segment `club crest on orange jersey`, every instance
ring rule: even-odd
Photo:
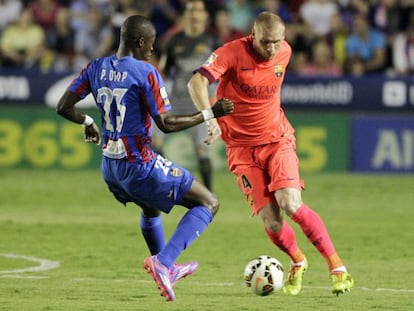
[[[214,53],[212,53],[204,63],[203,66],[208,66],[210,65],[217,59],[218,55]]]
[[[276,65],[274,69],[275,74],[277,77],[281,77],[283,74],[284,70],[284,66],[282,65]]]

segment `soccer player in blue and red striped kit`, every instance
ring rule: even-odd
[[[180,254],[204,231],[215,215],[219,206],[217,198],[187,170],[164,158],[151,149],[152,129],[152,118],[162,132],[169,133],[185,129],[209,120],[227,115],[233,111],[233,104],[225,99],[218,100],[211,108],[202,110],[191,115],[175,115],[170,113],[171,105],[161,76],[154,66],[149,63],[156,35],[155,28],[147,18],[136,14],[127,18],[121,28],[119,48],[114,55],[97,59],[88,64],[72,82],[58,102],[57,112],[66,119],[84,126],[85,140],[99,145],[102,139],[103,145],[103,153],[101,167],[102,175],[110,190],[118,201],[124,204],[131,201],[142,208],[140,224],[143,235],[152,256],[144,259],[144,268],[152,276],[161,292],[168,302],[175,300],[173,285],[180,279],[194,272],[198,266],[198,262],[190,262],[182,265],[175,263]],[[165,244],[161,212],[169,213],[174,205],[181,205],[188,208],[169,241]],[[80,112],[74,105],[90,93],[92,93],[101,114],[101,134],[93,118]]]

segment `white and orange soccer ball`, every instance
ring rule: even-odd
[[[261,296],[265,296],[273,293],[279,291],[283,287],[284,279],[284,270],[282,264],[276,259],[270,256],[264,255],[255,258],[248,263],[245,268],[244,273],[244,281],[247,287],[251,289],[254,294]]]

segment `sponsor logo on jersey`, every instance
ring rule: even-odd
[[[282,65],[276,65],[274,69],[275,74],[277,77],[281,77],[283,74],[284,70],[284,66]]]
[[[165,87],[164,86],[160,88],[160,94],[162,98],[162,99],[166,100],[164,99],[168,98],[168,95]]]
[[[276,85],[255,85],[241,84],[240,86],[240,90],[244,92],[248,97],[258,99],[270,99],[274,97],[277,93],[278,89]]]
[[[167,106],[170,105],[170,100],[169,100],[167,92],[165,87],[161,87],[160,90],[160,95],[163,100],[164,100],[164,104]]]
[[[214,53],[212,53],[208,58],[203,65],[204,66],[208,66],[210,65],[217,59],[218,55]]]
[[[182,172],[179,168],[175,167],[173,167],[171,171],[171,175],[175,177],[178,177],[182,175],[183,174]]]

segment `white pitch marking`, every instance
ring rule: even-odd
[[[129,278],[119,279],[110,279],[88,278],[73,278],[72,281],[79,282],[98,282],[103,281],[124,282],[148,283],[153,283],[153,281],[149,280],[133,279]],[[204,287],[223,287],[240,286],[244,286],[244,283],[226,282],[200,282],[196,281],[191,283],[194,285]],[[355,287],[353,290],[357,290],[377,292],[389,292],[410,293],[414,293],[414,289],[404,289],[382,288]],[[330,290],[332,288],[328,286],[303,286],[303,288],[314,289]]]
[[[381,292],[379,291],[388,292],[393,292],[410,293],[414,293],[414,289],[402,289],[384,288],[377,288],[359,287],[354,287],[351,291],[355,289],[359,289],[363,291],[372,291]],[[303,288],[318,289],[330,289],[330,287],[322,286],[303,286]]]
[[[41,265],[25,268],[20,269],[4,270],[0,270],[0,274],[3,275],[20,273],[31,272],[39,272],[54,269],[60,267],[60,262],[56,261],[52,261],[47,259],[43,259],[30,256],[27,256],[15,254],[0,254],[0,256],[13,259],[22,259],[38,263]]]
[[[388,292],[401,292],[414,293],[414,289],[401,289],[383,288],[378,288],[372,289],[365,287],[360,287],[361,290],[370,291]]]
[[[40,265],[38,266],[20,269],[6,270],[0,270],[0,278],[25,278],[40,279],[47,278],[47,276],[26,276],[14,275],[14,273],[37,272],[53,269],[60,267],[60,262],[28,256],[13,254],[0,254],[2,257],[32,261],[40,263]],[[389,292],[410,293],[414,293],[414,289],[404,289],[380,288],[356,287],[355,290],[359,289],[365,291]],[[238,286],[243,285],[243,283],[225,282],[193,282],[194,285],[201,286],[216,286],[220,287]],[[108,281],[108,279],[91,278],[73,278],[72,281],[79,282],[91,282]],[[125,279],[112,279],[109,281],[118,282],[126,282],[149,283],[153,282],[149,280]],[[331,287],[323,286],[303,286],[303,288],[329,290]]]
[[[48,276],[30,276],[26,275],[12,274],[2,274],[1,276],[0,274],[0,278],[4,278],[25,279],[47,279],[50,277]]]

